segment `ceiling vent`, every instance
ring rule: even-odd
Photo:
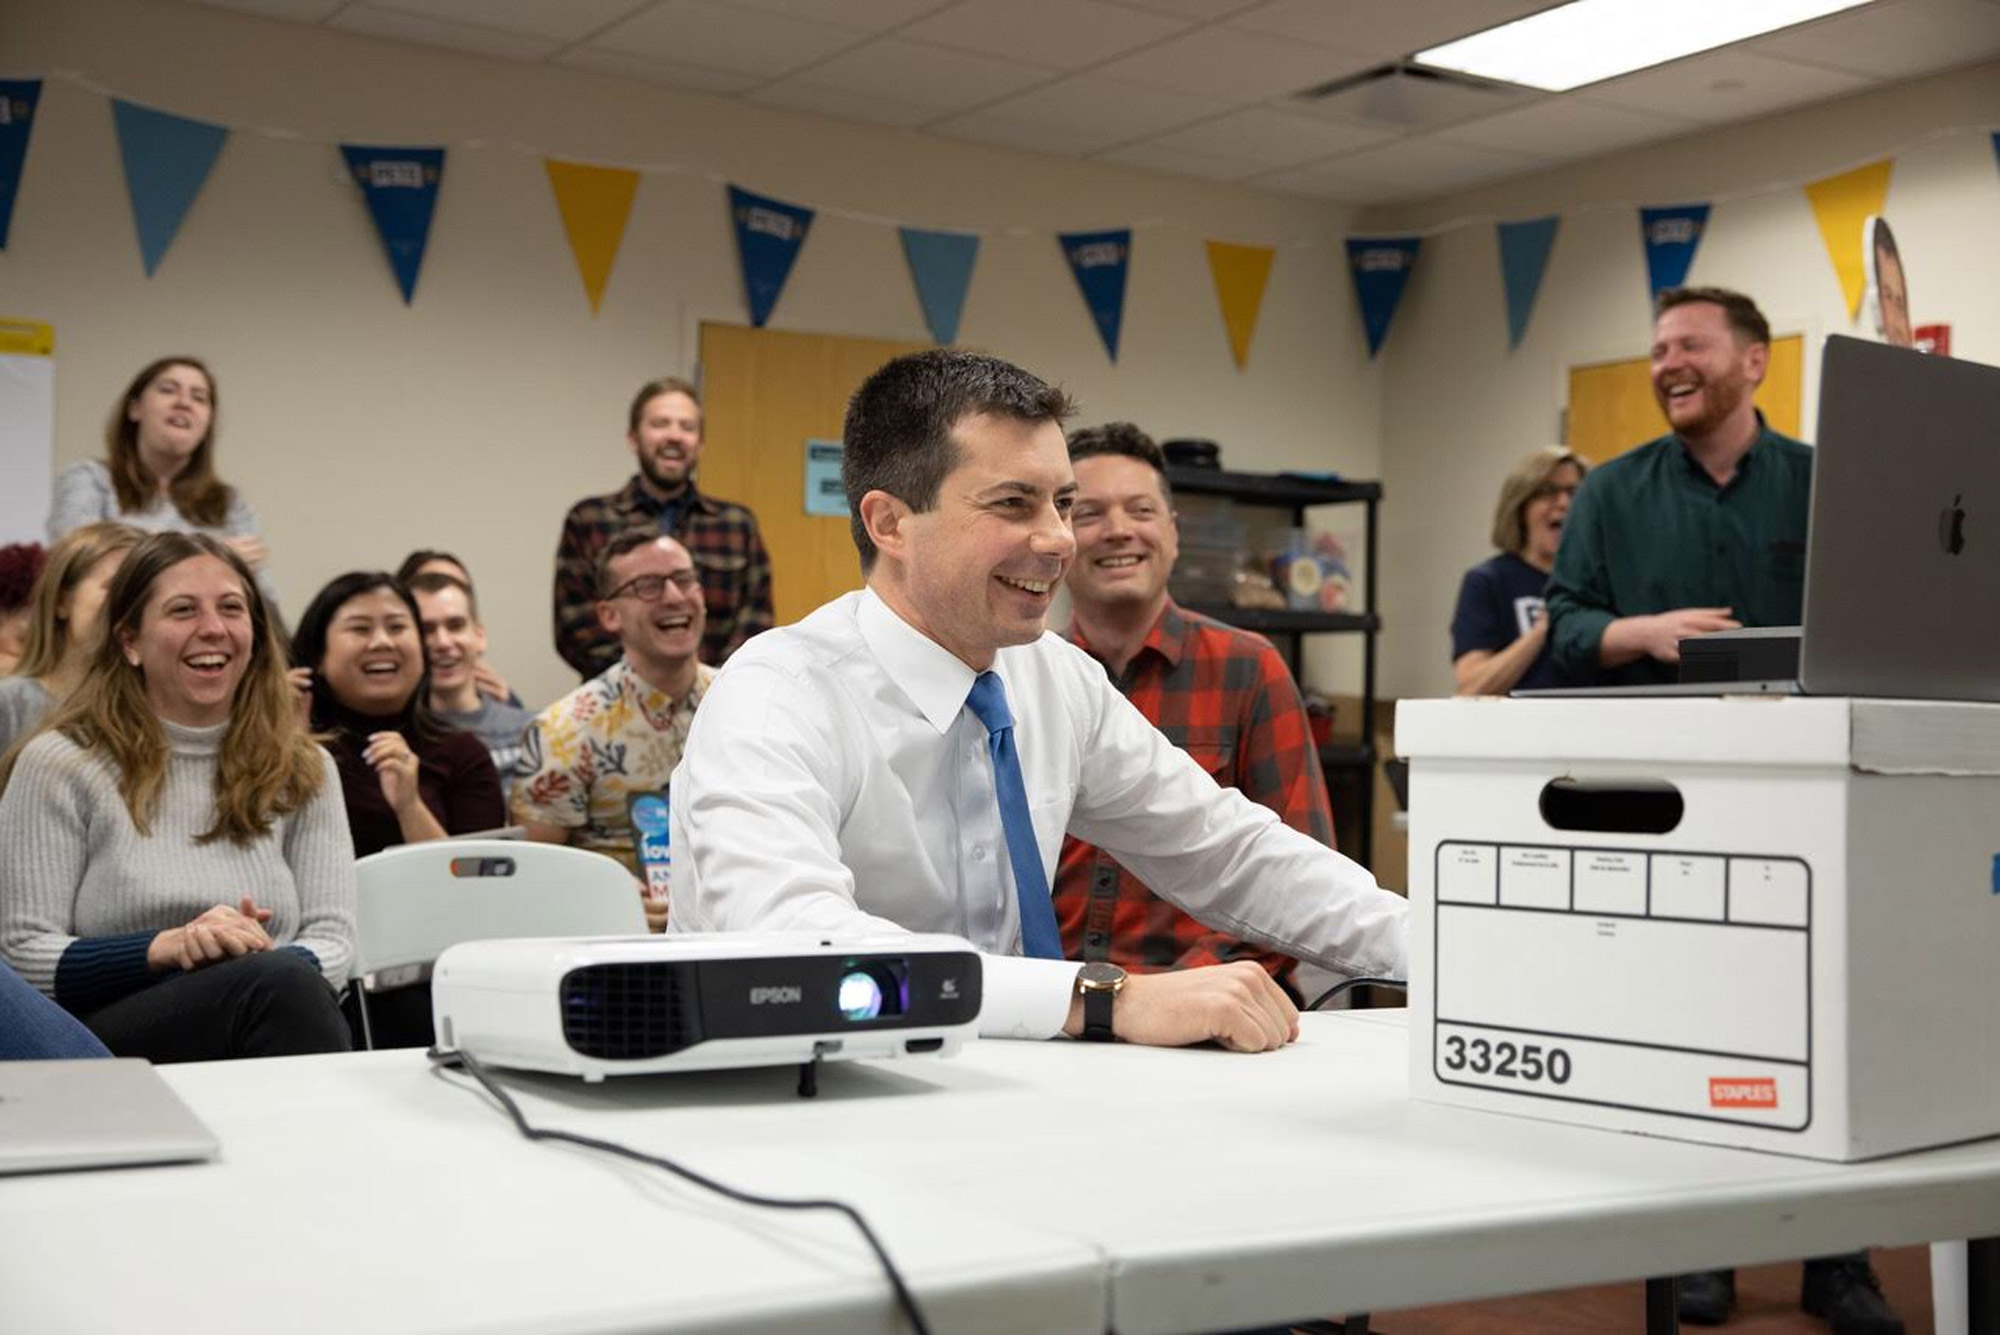
[[[1301,91],[1290,98],[1295,109],[1321,117],[1403,131],[1427,129],[1496,113],[1541,94],[1511,85],[1497,83],[1401,61]]]

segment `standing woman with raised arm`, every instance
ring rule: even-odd
[[[83,681],[34,736],[0,766],[0,954],[33,985],[82,1020],[116,1054],[172,1062],[345,1050],[350,1045],[334,992],[348,976],[354,937],[354,870],[335,767],[298,718],[276,629],[246,565],[231,549],[204,535],[165,533],[146,538],[128,557],[108,592],[105,633]]]
[[[114,407],[107,428],[107,458],[74,464],[57,477],[48,528],[52,540],[86,523],[116,519],[148,532],[173,531],[202,533],[219,540],[239,555],[256,575],[266,601],[273,601],[273,590],[264,568],[269,554],[254,515],[240,493],[217,476],[213,465],[220,396],[213,374],[199,358],[174,355],[154,361],[139,372]]]
[[[98,645],[106,594],[125,557],[145,536],[128,525],[104,521],[79,527],[52,545],[31,592],[23,654],[8,676],[0,676],[0,755],[34,731],[48,711],[68,697],[87,672]]]

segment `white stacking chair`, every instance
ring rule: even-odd
[[[374,1047],[368,1012],[368,995],[424,981],[437,957],[450,945],[471,940],[544,936],[635,935],[648,931],[636,879],[619,861],[601,854],[557,845],[500,839],[454,839],[399,846],[357,860],[356,946],[354,972],[364,1045]]]

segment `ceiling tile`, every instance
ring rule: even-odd
[[[749,100],[834,118],[905,128],[913,128],[935,118],[938,110],[919,103],[806,84],[796,79],[787,79],[767,86],[750,95]]]
[[[325,20],[344,6],[347,0],[195,0],[206,7],[226,10],[282,20],[317,24]]]
[[[1398,58],[1550,7],[1552,0],[1394,0],[1272,0],[1229,18],[1230,27],[1347,49],[1373,52],[1385,58]]]
[[[1428,136],[1408,138],[1322,163],[1328,173],[1361,182],[1374,182],[1405,187],[1408,198],[1418,198],[1536,169],[1546,165],[1547,159],[1520,153],[1477,147]]]
[[[1066,70],[1084,69],[1186,30],[1188,22],[1093,0],[967,0],[906,27],[897,35],[944,46]]]
[[[869,96],[889,95],[897,100],[929,107],[934,115],[966,109],[1012,95],[1056,77],[1052,71],[921,44],[896,37],[878,39],[810,67],[793,78],[804,84]]]
[[[367,35],[449,48],[471,53],[525,61],[539,61],[560,48],[563,42],[553,38],[528,36],[435,19],[367,5],[353,5],[328,21],[328,26]]]
[[[1873,6],[1791,30],[1748,44],[1748,49],[1756,53],[1804,61],[1880,78],[1899,78],[1985,59],[2000,53],[2000,5],[1986,0],[1906,0],[1902,3]]]
[[[1793,106],[1841,96],[1869,86],[1869,81],[1857,76],[1757,55],[1733,48],[1700,55],[1654,69],[1588,86],[1574,94],[1584,102],[1618,106],[1712,124],[1750,118]]]
[[[637,79],[688,91],[725,95],[741,93],[768,82],[763,77],[736,71],[714,70],[668,58],[647,58],[578,47],[554,57],[551,63],[567,67]]]
[[[1397,133],[1426,130],[1507,111],[1544,95],[1529,90],[1494,84],[1470,85],[1397,66],[1329,94],[1283,99],[1281,104],[1288,110],[1306,116],[1380,128]]]
[[[1006,120],[982,112],[930,125],[928,131],[942,136],[1067,157],[1079,157],[1101,144],[1094,139],[1082,138],[1071,128]]]
[[[1261,108],[1250,108],[1168,133],[1150,142],[1169,149],[1242,162],[1246,172],[1299,164],[1376,143],[1391,137],[1390,131],[1353,126]]]
[[[888,31],[944,7],[951,0],[725,0],[729,4],[743,8],[874,32]]]
[[[942,133],[983,137],[975,129],[1001,136],[997,141],[1013,143],[1027,130],[1045,130],[1058,136],[1063,147],[1051,150],[1081,155],[1152,136],[1194,121],[1211,118],[1232,108],[1212,98],[1119,83],[1093,75],[1067,79],[930,127]]]
[[[1592,105],[1557,96],[1524,108],[1473,121],[1438,132],[1441,139],[1490,148],[1561,158],[1581,158],[1670,137],[1697,128],[1695,122],[1609,106]]]
[[[1169,147],[1156,140],[1118,148],[1095,156],[1092,160],[1164,173],[1227,181],[1239,180],[1258,171],[1258,165],[1235,158],[1210,156]]]
[[[386,0],[382,3],[356,7],[376,11],[392,11],[447,22],[568,42],[576,41],[632,13],[636,0],[565,0],[557,5],[545,0]],[[341,22],[333,26],[351,26]]]
[[[683,60],[712,69],[737,71],[774,77],[826,58],[858,42],[864,35],[852,29],[700,0],[666,0],[603,32],[591,40],[592,48],[628,55]]]
[[[1354,203],[1387,203],[1409,196],[1412,192],[1406,187],[1378,181],[1362,181],[1341,175],[1330,167],[1321,166],[1289,169],[1255,176],[1242,181],[1244,185],[1287,193]]]
[[[1286,95],[1364,70],[1376,61],[1363,54],[1346,54],[1293,40],[1224,28],[1205,28],[1104,65],[1097,72],[1109,78],[1173,90],[1197,90],[1211,97],[1247,102]]]
[[[1218,20],[1253,6],[1257,0],[1122,0],[1133,8],[1160,14],[1203,22]]]

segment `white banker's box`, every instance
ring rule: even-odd
[[[1854,1160],[2000,1133],[2000,704],[1740,697],[1404,701],[1397,710],[1397,751],[1410,760],[1411,1093],[1423,1099],[1622,1130],[1833,1160]]]

